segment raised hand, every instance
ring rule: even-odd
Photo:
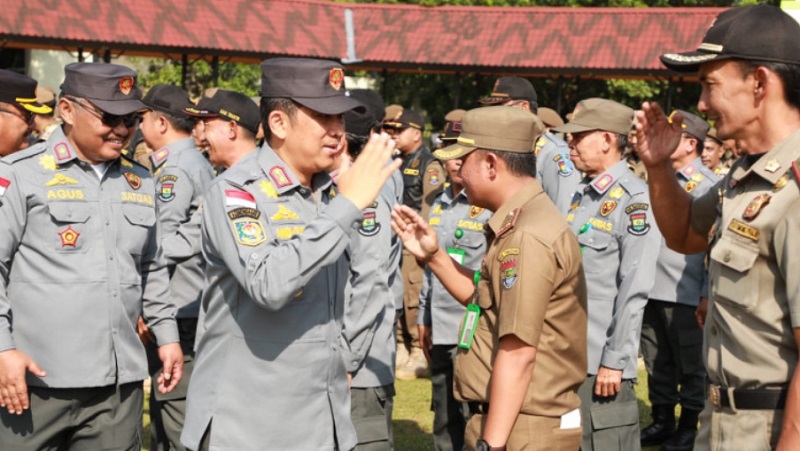
[[[392,173],[400,167],[401,160],[395,160],[388,164],[396,143],[385,133],[372,135],[355,162],[350,165],[345,162],[340,170],[337,182],[339,194],[344,196],[362,210],[369,206],[379,194],[381,189]]]
[[[669,161],[670,155],[675,151],[681,139],[683,118],[679,113],[675,113],[671,118],[666,116],[661,108],[657,103],[645,102],[642,106],[642,110],[636,112],[637,153],[646,167],[661,165]]]
[[[396,205],[392,213],[392,227],[395,232],[401,239],[405,248],[420,261],[427,262],[434,256],[439,249],[438,240],[436,233],[430,225],[414,210],[404,205]]]

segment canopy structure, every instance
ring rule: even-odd
[[[514,74],[524,76],[569,76],[611,78],[666,78],[678,76],[662,66],[658,58],[661,53],[697,48],[712,19],[725,8],[588,8],[524,7],[427,7],[404,5],[353,4],[311,0],[6,0],[0,20],[0,42],[5,48],[64,49],[84,55],[95,54],[107,60],[119,54],[193,60],[256,62],[273,56],[302,56],[339,60],[349,69],[451,73]]]

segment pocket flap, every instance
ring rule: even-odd
[[[123,205],[123,213],[126,218],[131,224],[149,227],[154,225],[156,220],[154,211],[152,207],[133,205]]]
[[[592,228],[587,231],[578,235],[578,241],[581,246],[597,250],[603,250],[607,248],[613,236],[609,233]]]
[[[88,205],[80,202],[53,202],[48,204],[49,211],[52,218],[58,222],[65,223],[84,223],[90,218],[90,210]]]
[[[710,255],[712,259],[720,264],[739,272],[747,272],[753,265],[758,256],[758,249],[741,243],[736,243],[729,237],[723,236],[712,249]]]
[[[638,405],[636,400],[621,402],[608,405],[591,406],[591,418],[592,424],[595,430],[638,424],[639,420]]]

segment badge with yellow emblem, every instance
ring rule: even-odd
[[[605,217],[609,215],[615,208],[617,204],[615,201],[607,200],[601,205],[600,214],[601,216]]]
[[[365,212],[362,221],[361,226],[358,230],[359,234],[366,236],[374,236],[379,232],[381,228],[381,224],[377,221],[376,214],[373,210],[372,212]]]
[[[65,247],[77,247],[77,241],[80,235],[80,233],[76,231],[69,226],[64,230],[58,233],[59,237],[60,236],[62,248]]]
[[[137,190],[140,188],[141,184],[141,178],[137,175],[135,173],[129,172],[125,172],[124,175],[125,178],[128,182],[132,189]]]
[[[769,194],[764,193],[755,197],[746,208],[744,212],[742,217],[747,221],[751,221],[756,218],[762,209],[770,202],[771,198]]]

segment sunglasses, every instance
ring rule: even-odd
[[[121,123],[127,128],[135,127],[141,119],[141,113],[135,112],[124,115],[117,115],[96,109],[88,105],[73,97],[66,97],[72,102],[78,105],[98,118],[106,125],[113,128],[117,126]]]
[[[33,124],[35,117],[32,113],[28,113],[25,115],[19,113],[19,112],[3,108],[0,108],[0,113],[9,114],[18,118],[22,120],[29,126]]]

